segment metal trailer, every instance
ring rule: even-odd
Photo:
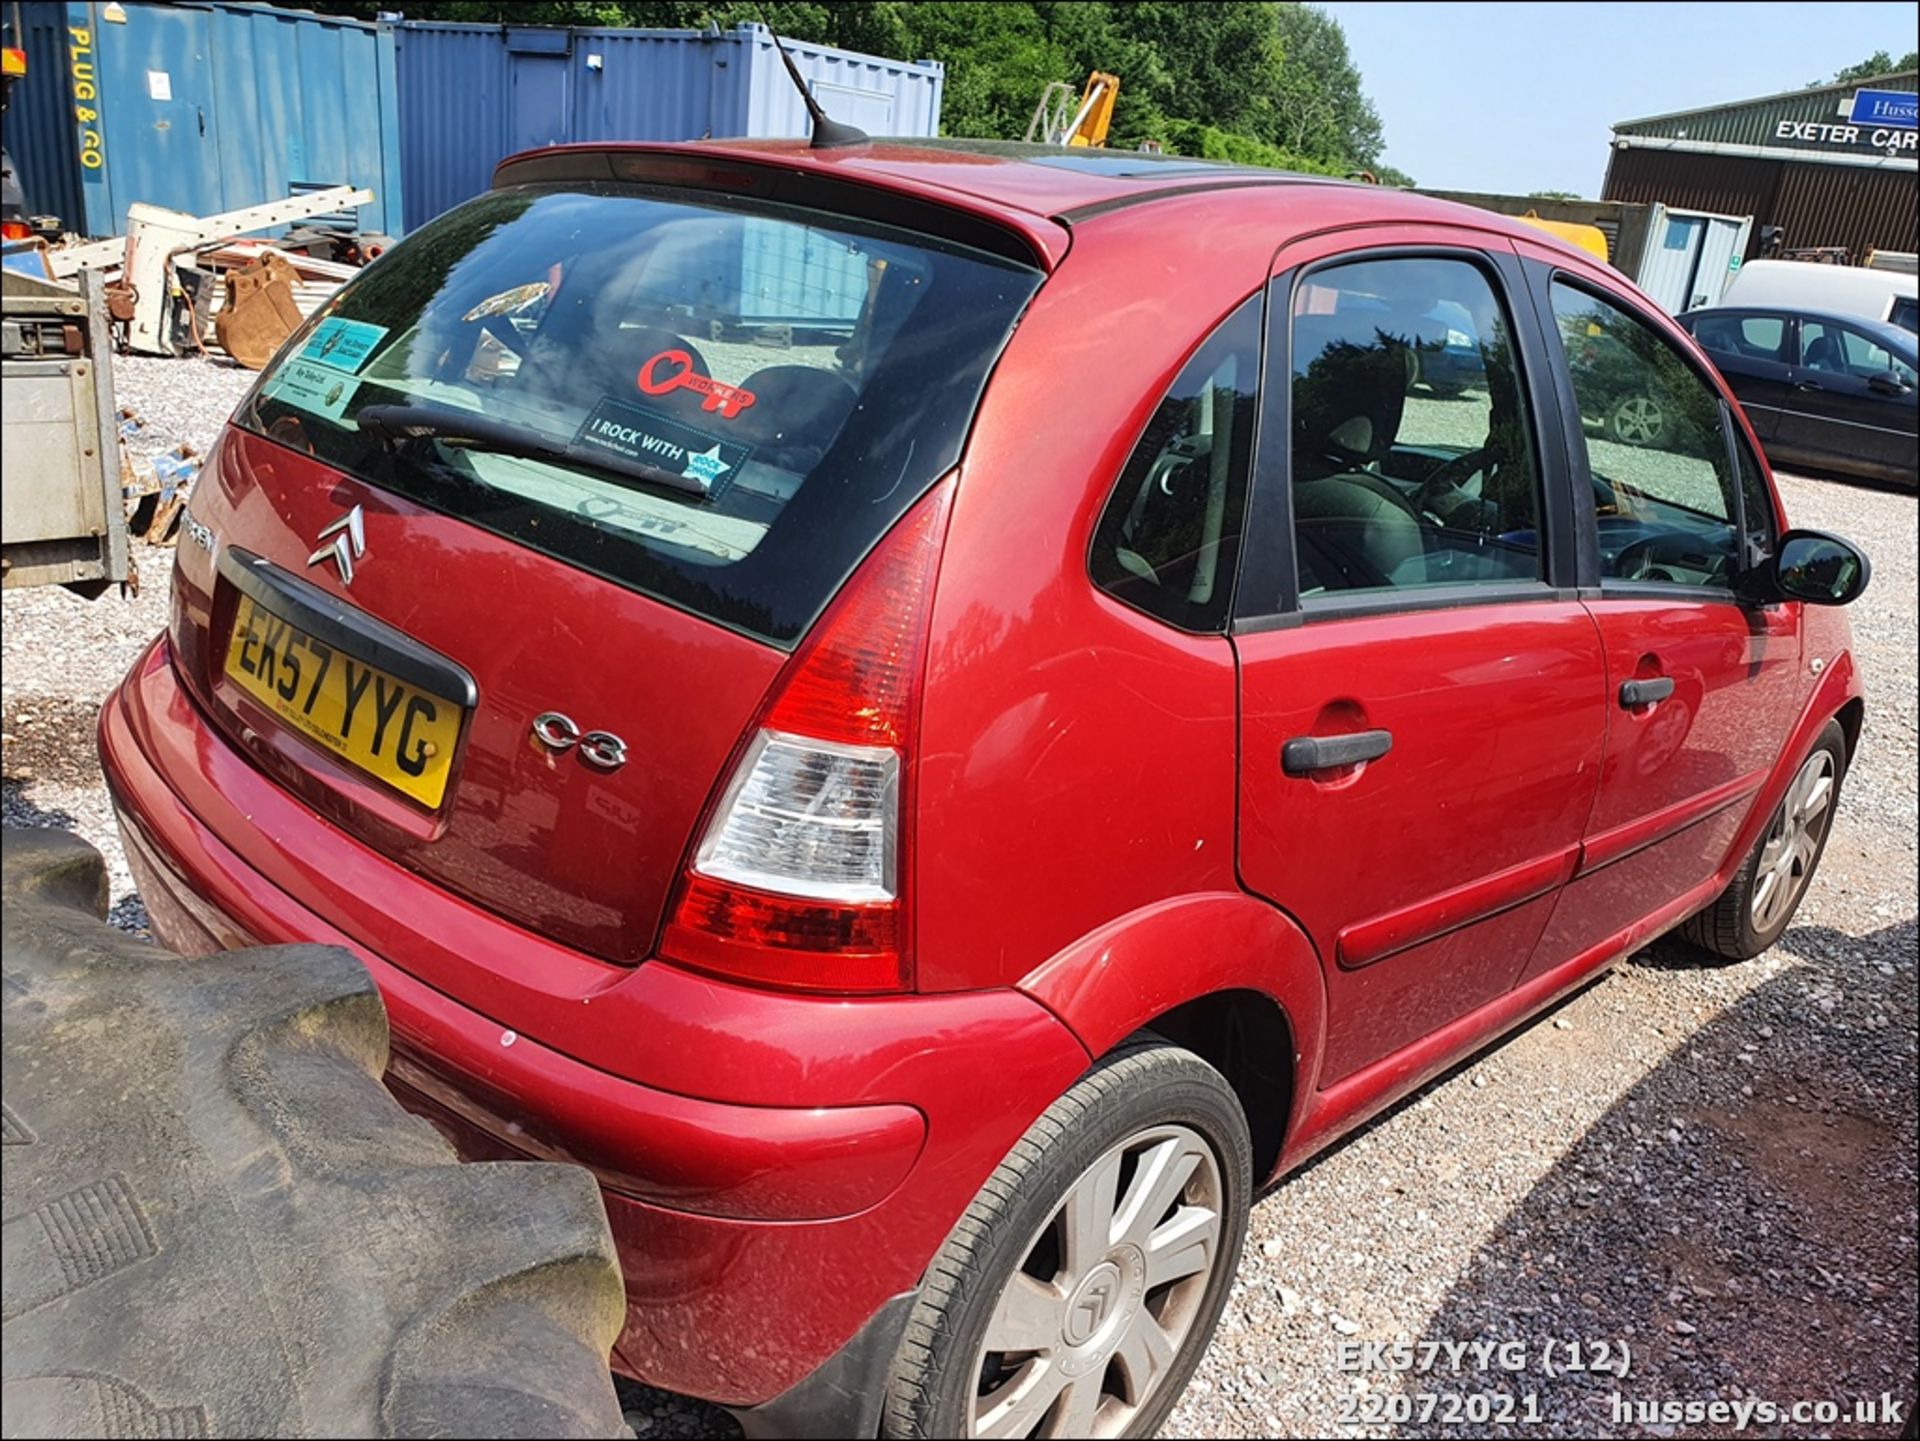
[[[1427,189],[1420,192],[1514,217],[1533,215],[1540,219],[1596,227],[1607,237],[1610,262],[1672,315],[1716,304],[1748,250],[1753,217],[1671,207],[1658,202],[1566,200],[1475,192],[1457,192]]]
[[[408,21],[395,25],[405,224],[410,230],[487,189],[497,161],[517,151],[565,142],[805,136],[807,115],[764,25],[742,24],[729,31],[560,28]],[[903,62],[787,39],[793,59],[829,116],[877,136],[937,136],[945,69],[938,61]]]
[[[127,522],[122,500],[104,295],[96,275],[82,276],[78,289],[8,269],[0,277],[0,397],[4,413],[0,455],[0,584],[7,588],[58,583],[91,597],[130,577]]]

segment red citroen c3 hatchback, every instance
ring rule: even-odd
[[[103,711],[100,747],[156,931],[181,950],[296,940],[345,944],[373,970],[393,1018],[392,1089],[476,1157],[567,1157],[599,1175],[628,1280],[619,1370],[739,1409],[757,1430],[996,1436],[1151,1434],[1179,1395],[1223,1307],[1253,1189],[1670,927],[1723,956],[1753,955],[1782,933],[1818,859],[1862,713],[1843,614],[1868,566],[1844,541],[1787,529],[1761,454],[1730,395],[1685,333],[1610,270],[1526,226],[1399,191],[1139,156],[987,146],[766,144],[560,148],[504,161],[493,190],[408,238],[341,291],[266,371],[209,460],[176,561],[173,620]],[[1607,426],[1623,394],[1651,398],[1666,424],[1632,444]]]

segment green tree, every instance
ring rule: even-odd
[[[1269,138],[1287,150],[1359,168],[1371,167],[1385,146],[1380,118],[1362,89],[1361,77],[1351,58],[1342,29],[1327,13],[1311,5],[1288,4],[1278,7],[1279,62],[1267,95],[1271,114]]]
[[[1892,73],[1911,71],[1920,66],[1920,51],[1911,50],[1897,60],[1887,51],[1879,50],[1862,61],[1839,70],[1828,83],[1837,84],[1850,83]],[[1824,82],[1813,82],[1818,85]]]

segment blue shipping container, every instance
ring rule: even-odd
[[[14,163],[31,213],[57,216],[68,229],[80,229],[82,203],[67,66],[64,5],[34,4],[20,7],[21,36],[14,36],[15,11],[10,5],[0,12],[6,23],[6,45],[22,48],[27,57],[27,73],[9,88],[4,127],[5,148]]]
[[[486,189],[497,161],[520,150],[564,142],[806,136],[807,116],[764,26],[744,23],[732,31],[565,29],[405,21],[396,28],[400,135],[406,222],[409,230]],[[789,40],[786,47],[829,115],[877,135],[928,137],[937,135],[945,69],[938,61],[900,62]]]
[[[169,4],[44,2],[22,5],[29,69],[10,100],[6,137],[33,210],[59,214],[69,229],[100,237],[124,232],[128,205],[141,201],[204,216],[285,198],[300,187],[351,184],[372,190],[376,199],[357,214],[361,229],[398,234],[402,223],[400,146],[392,27],[258,5],[198,0]]]

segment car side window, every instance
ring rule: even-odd
[[[1704,348],[1713,354],[1784,363],[1786,359],[1786,324],[1782,317],[1758,315],[1703,315],[1694,323],[1694,333]]]
[[[1667,340],[1634,315],[1588,291],[1556,279],[1552,286],[1552,304],[1571,377],[1595,495],[1603,579],[1660,584],[1727,586],[1743,564],[1735,539],[1736,491],[1722,425],[1720,397]]]
[[[1863,332],[1829,322],[1802,320],[1801,327],[1802,365],[1807,369],[1829,373],[1845,374],[1862,379],[1893,372],[1909,385],[1915,384],[1915,371]]]
[[[1198,632],[1223,630],[1229,607],[1252,447],[1260,356],[1263,296],[1256,294],[1219,325],[1184,366],[1157,406],[1119,479],[1095,533],[1089,564],[1095,583],[1121,601],[1180,628]]]
[[[1786,321],[1780,316],[1746,316],[1739,321],[1739,342],[1742,352],[1756,358],[1784,362],[1786,358]]]
[[[1485,271],[1464,258],[1398,257],[1347,262],[1311,272],[1294,288],[1291,325],[1292,396],[1291,493],[1301,598],[1460,584],[1513,584],[1542,578],[1540,475],[1508,319]]]

